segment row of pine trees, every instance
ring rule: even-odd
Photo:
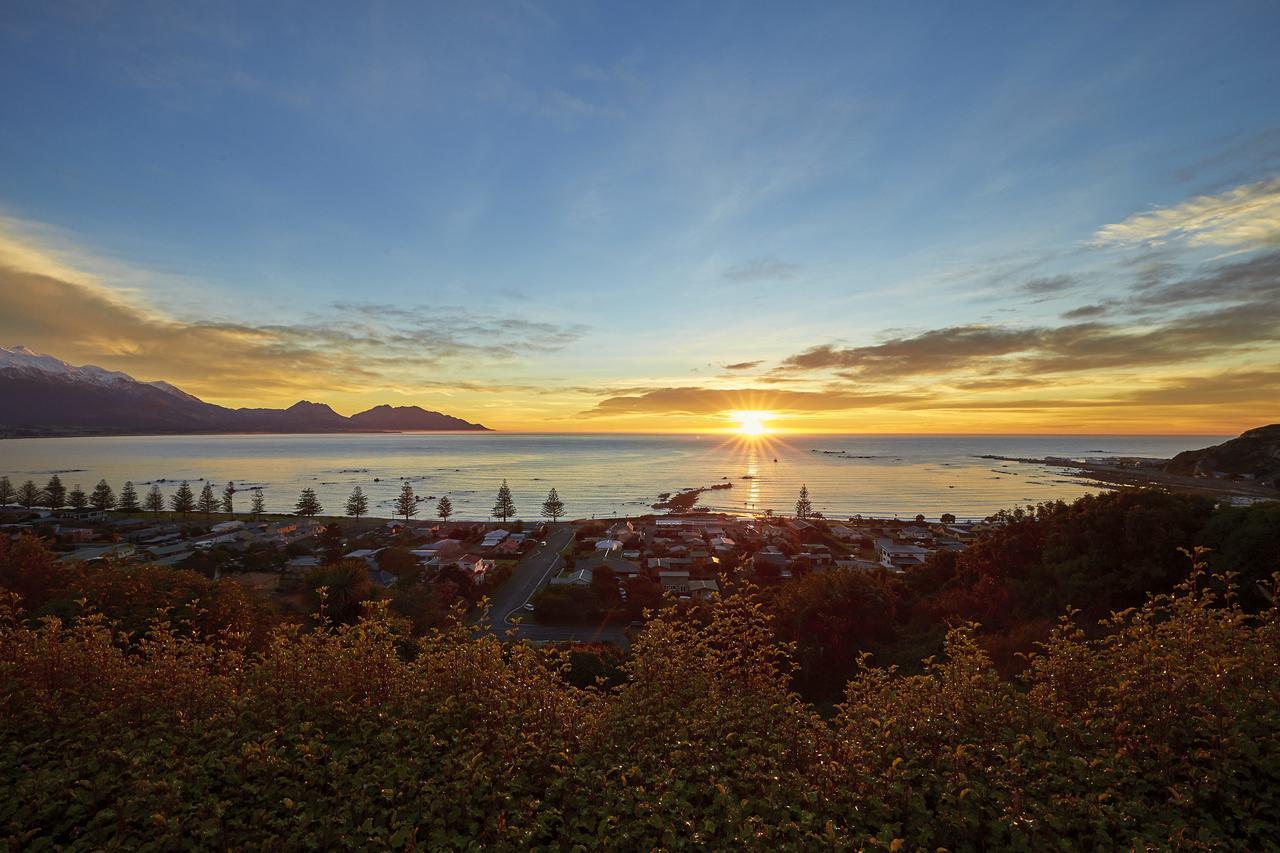
[[[133,482],[126,481],[118,497],[104,478],[87,495],[78,483],[68,490],[57,474],[53,474],[42,489],[29,479],[15,489],[7,476],[0,477],[0,505],[16,503],[30,509],[37,506],[57,510],[68,506],[76,510],[93,509],[100,511],[138,512],[143,510],[158,513],[167,507],[159,485],[153,485],[141,500]],[[233,482],[228,482],[219,496],[215,494],[213,485],[207,482],[197,496],[184,480],[168,501],[168,509],[183,516],[197,512],[209,516],[217,512],[232,514],[236,511],[234,501],[237,490]],[[511,491],[505,478],[498,491],[491,515],[504,522],[518,514]],[[395,503],[396,516],[409,520],[418,514],[420,500],[406,481]],[[314,491],[310,487],[302,489],[294,511],[303,517],[315,517],[324,511]],[[346,514],[357,519],[368,514],[369,502],[362,488],[356,485],[345,503]],[[555,522],[565,515],[565,505],[553,487],[540,507],[541,515]],[[802,486],[795,510],[796,518],[809,518],[813,513],[807,486]],[[436,502],[435,515],[445,522],[455,513],[449,496],[443,496]],[[256,520],[265,512],[265,501],[261,489],[253,489],[250,512]]]
[[[158,485],[153,485],[145,495],[140,497],[132,481],[126,481],[118,496],[104,478],[87,495],[78,483],[68,490],[57,473],[53,474],[43,489],[29,479],[15,489],[8,476],[0,477],[0,505],[18,504],[27,508],[41,507],[58,510],[68,507],[79,510],[134,512],[147,511],[158,513],[166,510],[166,500]],[[218,497],[211,483],[206,483],[197,495],[184,480],[167,500],[167,509],[178,514],[202,513],[207,517],[215,513],[235,514],[235,483],[228,482]],[[492,515],[504,522],[516,515],[517,511],[511,491],[505,478],[497,493]],[[396,501],[396,515],[408,520],[418,514],[420,499],[415,495],[411,485],[406,481]],[[324,512],[313,488],[302,489],[294,508],[298,515],[311,518]],[[345,503],[346,514],[358,519],[369,512],[369,500],[360,486],[356,486]],[[541,514],[554,522],[565,515],[565,505],[553,487],[541,505]],[[265,500],[261,489],[253,489],[250,511],[256,520],[265,513]],[[455,513],[451,500],[445,495],[436,503],[436,515],[445,522]]]

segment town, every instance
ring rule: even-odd
[[[231,580],[271,597],[283,612],[305,617],[313,605],[315,590],[341,590],[354,618],[362,601],[385,598],[420,630],[428,629],[458,604],[495,631],[537,641],[625,641],[630,630],[642,626],[646,613],[669,603],[705,600],[716,595],[727,578],[774,584],[831,568],[898,575],[940,551],[958,551],[993,522],[962,522],[947,513],[936,519],[826,518],[812,510],[807,489],[801,491],[794,516],[763,514],[747,517],[691,511],[623,518],[560,521],[566,508],[553,488],[539,509],[543,519],[533,524],[514,517],[515,506],[504,483],[495,504],[495,521],[453,520],[447,497],[436,504],[435,520],[415,519],[423,502],[406,481],[397,504],[403,519],[370,518],[359,487],[347,502],[348,516],[324,516],[314,493],[304,489],[291,516],[263,512],[261,493],[255,491],[249,512],[236,512],[236,487],[229,483],[219,499],[207,483],[198,495],[182,482],[165,503],[155,485],[142,502],[131,482],[123,486],[119,500],[105,481],[87,495],[77,486],[68,491],[55,473],[42,489],[28,481],[15,490],[7,477],[0,479],[0,532],[12,538],[31,534],[53,545],[61,562],[159,565],[194,570],[209,578]]]

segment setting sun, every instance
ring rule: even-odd
[[[766,435],[772,432],[767,422],[774,417],[773,412],[749,410],[751,411],[735,411],[730,414],[733,420],[737,422],[737,426],[734,431],[739,435],[752,436]]]

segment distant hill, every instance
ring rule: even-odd
[[[1266,484],[1280,485],[1280,424],[1272,424],[1247,431],[1236,438],[1212,447],[1186,451],[1178,454],[1165,464],[1164,469],[1167,473],[1189,476],[1239,476]]]
[[[483,431],[488,428],[455,417],[414,407],[379,406],[348,418],[322,403],[301,401],[286,409],[254,408],[231,409],[206,402],[164,381],[142,382],[124,373],[89,365],[77,367],[59,359],[19,346],[10,348],[0,347],[0,436],[22,436],[86,434],[260,432],[271,433],[307,433],[428,430]]]
[[[393,430],[406,431],[429,430],[472,430],[485,428],[439,412],[425,410],[416,406],[394,407],[384,404],[353,415],[348,419],[350,423],[361,429],[372,430]]]

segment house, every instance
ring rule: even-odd
[[[635,562],[614,556],[597,554],[580,561],[579,564],[594,571],[602,567],[607,567],[616,575],[620,577],[637,577],[641,572],[641,566]]]
[[[663,570],[659,572],[659,580],[665,591],[681,594],[688,593],[690,588],[690,575],[688,570]]]
[[[421,562],[434,560],[447,561],[455,558],[462,552],[462,544],[459,540],[450,538],[438,540],[421,546],[409,552]]]
[[[372,568],[376,568],[376,556],[383,549],[358,549],[344,555],[344,559],[351,560],[362,560]]]
[[[927,527],[915,525],[910,525],[897,531],[896,537],[901,541],[906,541],[929,542],[933,540],[934,536],[933,532]]]
[[[494,553],[500,556],[505,556],[509,557],[518,555],[524,542],[512,536],[498,543],[493,549]]]
[[[636,536],[634,526],[631,521],[619,521],[610,526],[606,532],[606,538],[627,541]]]
[[[126,538],[135,541],[157,540],[161,537],[178,538],[182,529],[176,524],[145,527],[125,534]]]
[[[134,545],[127,543],[112,543],[112,544],[79,548],[71,553],[59,558],[58,562],[62,563],[76,561],[85,562],[98,559],[113,558],[125,558],[133,556],[136,551]]]
[[[491,549],[495,547],[510,535],[510,531],[500,528],[487,532],[480,546],[484,549]]]
[[[688,583],[688,593],[693,597],[701,599],[708,599],[719,592],[718,582],[713,579],[691,579]]]
[[[94,509],[82,509],[80,510],[70,510],[59,513],[60,518],[81,522],[105,521],[106,515],[105,511]]]
[[[304,574],[321,565],[320,558],[313,556],[307,555],[294,557],[288,560],[285,569],[286,572],[292,574]]]
[[[821,544],[807,544],[803,546],[803,553],[809,558],[811,565],[816,567],[823,566],[830,566],[833,561],[832,554],[828,546]]]
[[[461,571],[469,576],[474,585],[480,585],[485,579],[488,573],[496,566],[495,560],[473,554],[467,554],[458,559],[458,566]]]
[[[231,520],[216,524],[211,527],[211,532],[218,535],[230,533],[242,530],[245,526],[244,522],[239,520]]]
[[[584,586],[589,587],[593,579],[593,570],[587,566],[582,566],[575,569],[566,569],[558,575],[550,580],[550,585],[561,585]]]
[[[851,557],[841,557],[834,560],[835,568],[862,571],[872,571],[884,568],[880,562]]]
[[[86,542],[92,540],[96,534],[94,530],[87,528],[79,528],[56,526],[55,532],[59,539],[69,542]]]
[[[842,524],[834,524],[830,526],[830,531],[833,537],[842,542],[853,542],[861,538],[858,532],[852,528]]]
[[[374,569],[369,572],[369,577],[372,582],[383,587],[390,587],[396,584],[399,579],[396,575],[388,571],[381,569]]]
[[[787,567],[787,557],[776,546],[770,545],[761,549],[754,555],[753,562],[754,568],[758,573],[763,567],[766,571],[770,569],[780,572]]]
[[[716,562],[722,562],[733,558],[738,552],[737,543],[726,536],[720,536],[712,539],[710,543],[710,547],[713,557]]]
[[[932,552],[928,549],[911,544],[900,543],[886,537],[882,537],[875,540],[876,552],[881,564],[886,568],[897,571],[922,564]]]
[[[223,534],[223,535],[207,537],[194,542],[194,546],[200,550],[208,550],[217,545],[228,545],[237,541],[238,537],[234,534]]]

